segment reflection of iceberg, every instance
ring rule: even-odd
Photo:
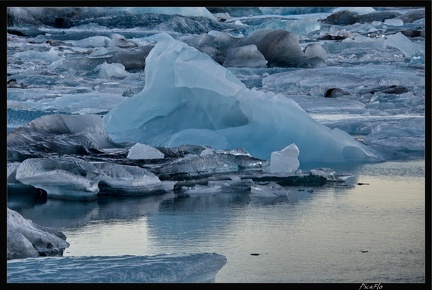
[[[147,256],[134,256],[130,255],[114,256],[55,257],[41,259],[39,258],[30,258],[23,260],[17,260],[9,261],[7,267],[7,282],[43,282],[66,283],[93,283],[97,282],[108,283],[112,282],[119,283],[147,282],[152,283],[191,282],[213,282],[217,273],[226,263],[226,257],[215,253],[194,253],[192,254],[178,254]]]
[[[146,78],[144,90],[111,110],[103,119],[107,131],[114,141],[140,142],[154,146],[170,147],[185,144],[203,145],[219,149],[244,148],[256,158],[269,159],[271,152],[280,150],[294,142],[301,152],[299,158],[300,163],[313,161],[318,162],[362,161],[374,159],[374,154],[346,133],[338,129],[332,130],[316,122],[292,99],[269,92],[265,93],[247,89],[231,72],[219,65],[206,55],[180,41],[159,41],[147,57],[145,71]]]

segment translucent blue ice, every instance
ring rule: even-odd
[[[145,78],[145,87],[142,91],[111,110],[103,119],[108,133],[114,141],[139,142],[153,146],[170,147],[186,144],[208,146],[218,149],[243,148],[257,158],[268,159],[273,151],[278,151],[295,142],[300,151],[299,162],[334,162],[375,160],[376,156],[366,147],[359,143],[346,133],[338,129],[330,129],[316,122],[294,101],[281,94],[267,93],[247,89],[231,72],[218,64],[207,55],[179,41],[159,41],[146,59]]]

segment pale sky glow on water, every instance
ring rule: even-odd
[[[291,199],[278,201],[249,198],[244,194],[220,194],[189,198],[175,201],[170,197],[147,215],[128,220],[116,220],[114,215],[111,221],[95,221],[77,229],[63,229],[72,245],[65,251],[65,255],[121,255],[125,254],[148,255],[163,253],[215,251],[228,256],[228,262],[217,275],[216,282],[262,281],[279,282],[308,282],[312,281],[351,282],[370,280],[390,281],[401,279],[415,273],[415,277],[424,277],[425,225],[424,178],[411,174],[423,170],[422,161],[408,163],[390,163],[368,165],[365,173],[358,176],[357,182],[365,185],[356,185],[351,188],[330,187],[326,188],[313,188],[313,192],[291,190]],[[375,176],[367,175],[377,169],[384,170],[389,174]],[[256,273],[253,278],[246,273]],[[110,211],[115,212],[115,205]]]

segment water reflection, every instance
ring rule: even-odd
[[[129,197],[125,198],[119,197],[101,197],[96,201],[70,201],[51,199],[34,203],[34,196],[30,194],[26,196],[25,194],[8,194],[8,207],[18,212],[24,217],[31,220],[39,225],[61,229],[66,228],[75,228],[82,227],[93,221],[98,221],[100,222],[114,220],[131,220],[148,215],[157,210],[158,210],[160,202],[166,199],[173,198],[174,194],[170,194],[142,197]]]

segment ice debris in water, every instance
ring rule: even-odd
[[[294,173],[298,169],[300,164],[298,158],[300,153],[298,148],[295,144],[291,144],[280,151],[275,151],[271,153],[269,169],[270,173]]]
[[[130,148],[128,153],[127,158],[132,159],[163,159],[165,155],[162,152],[155,148],[146,144],[136,143],[135,145]]]
[[[417,43],[415,43],[405,36],[400,32],[396,32],[398,33],[392,35],[388,35],[385,40],[385,45],[397,48],[398,49],[404,53],[405,57],[410,58],[414,56],[423,55],[425,50],[425,49],[424,45]]]
[[[281,150],[294,142],[301,152],[299,163],[311,161],[319,162],[364,161],[377,160],[375,154],[344,131],[337,129],[332,130],[318,123],[293,100],[283,95],[247,89],[230,71],[216,63],[207,55],[179,41],[159,41],[147,56],[145,71],[145,86],[143,90],[112,109],[103,119],[108,133],[113,140],[119,142],[138,142],[157,147],[172,147],[187,144],[207,146],[217,149],[245,148],[252,156],[268,161],[272,152]],[[315,146],[318,141],[321,146]]]
[[[93,71],[97,73],[100,78],[105,78],[122,79],[126,78],[129,74],[125,69],[125,65],[118,63],[113,63],[109,64],[105,62],[104,63],[97,66]]]
[[[43,157],[50,153],[65,154],[88,154],[93,151],[103,150],[105,148],[118,148],[123,147],[111,140],[106,133],[101,117],[96,115],[76,115],[55,114],[51,115],[45,115],[35,119],[25,126],[20,127],[8,134],[7,139],[7,152],[9,161],[22,161],[26,158],[31,157]]]
[[[62,157],[54,159],[48,158],[28,158],[21,163],[16,170],[15,179],[21,183],[42,189],[47,192],[47,197],[52,198],[71,200],[95,200],[102,186],[104,194],[118,194],[119,192],[123,195],[143,195],[150,194],[165,193],[172,190],[174,186],[174,182],[166,181],[162,182],[155,174],[148,170],[140,167],[102,162],[95,162],[91,163],[75,157]]]
[[[250,68],[265,67],[268,62],[257,48],[256,45],[249,45],[233,48],[228,50],[226,58],[222,66],[228,67],[232,66],[237,67],[252,67]]]
[[[266,184],[255,184],[251,186],[251,192],[250,196],[255,197],[265,197],[270,198],[283,197],[287,197],[290,189],[286,189],[282,186],[274,182],[270,182]]]

